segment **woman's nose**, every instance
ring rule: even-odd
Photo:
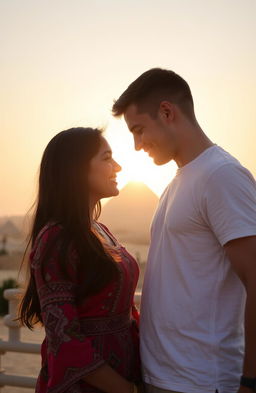
[[[122,167],[115,161],[114,160],[115,168],[115,172],[118,172],[122,170]]]

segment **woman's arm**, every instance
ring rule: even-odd
[[[121,376],[113,369],[106,363],[101,366],[91,373],[87,375],[84,379],[87,383],[107,393],[134,393],[134,384],[128,381]]]

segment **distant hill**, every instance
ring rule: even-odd
[[[152,190],[143,183],[139,182],[129,182],[120,192],[119,196],[111,199],[103,206],[101,215],[99,221],[107,226],[119,240],[129,242],[140,244],[147,244],[149,241],[149,230],[152,218],[158,203],[158,197]]]

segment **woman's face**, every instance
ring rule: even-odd
[[[119,195],[119,191],[117,187],[116,175],[121,169],[120,165],[112,158],[112,151],[108,143],[105,138],[101,137],[101,144],[98,153],[91,159],[90,164],[88,178],[88,182],[89,188],[90,198],[94,203],[98,201],[103,198]]]

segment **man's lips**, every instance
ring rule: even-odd
[[[141,148],[145,151],[143,152],[146,152],[147,154],[151,154],[149,153],[153,150],[154,146],[152,145],[148,145],[146,146]]]
[[[145,153],[147,153],[150,157],[151,155],[152,149],[143,149]]]

